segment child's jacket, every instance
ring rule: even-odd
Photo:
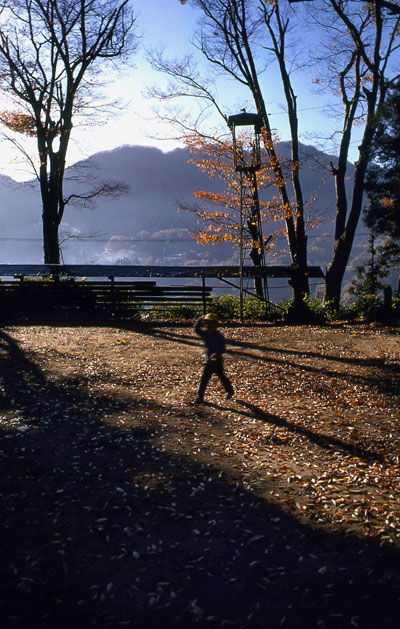
[[[205,345],[207,356],[209,359],[213,354],[217,354],[219,358],[220,358],[225,350],[225,340],[223,335],[217,330],[210,332],[204,331],[201,326],[202,326],[203,320],[201,316],[196,322],[194,327],[194,331],[201,337]]]

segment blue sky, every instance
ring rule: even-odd
[[[196,24],[196,12],[189,4],[181,5],[178,0],[148,0],[144,2],[133,2],[138,6],[137,31],[142,36],[139,50],[133,59],[135,67],[126,71],[108,88],[111,96],[120,98],[125,107],[119,115],[111,116],[106,124],[99,127],[74,128],[68,156],[70,164],[99,151],[109,150],[124,144],[157,146],[166,152],[180,145],[175,141],[154,140],[154,135],[171,136],[171,129],[160,126],[153,118],[152,103],[143,94],[147,86],[162,81],[162,77],[151,69],[146,59],[146,49],[162,46],[168,56],[180,57],[191,51],[190,43]],[[333,128],[335,123],[324,115],[322,108],[328,101],[328,96],[318,97],[309,90],[313,87],[307,70],[298,74],[293,80],[298,98],[300,129],[305,134]],[[262,83],[272,124],[277,129],[281,139],[286,141],[289,137],[283,105],[283,97],[280,91],[280,81],[275,68],[269,67],[262,76]],[[32,173],[27,166],[21,163],[20,156],[16,149],[3,141],[0,145],[0,172],[21,180],[31,178]],[[246,93],[241,93],[236,84],[228,80],[222,80],[219,88],[228,114],[237,112],[244,106],[251,111],[252,105]],[[311,143],[306,134],[302,136],[304,142]],[[33,141],[30,149],[36,151]]]

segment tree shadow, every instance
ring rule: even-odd
[[[322,434],[299,425],[294,424],[282,417],[274,415],[264,411],[257,406],[248,402],[241,400],[236,400],[237,404],[246,409],[246,411],[241,411],[241,413],[249,417],[257,419],[265,423],[278,427],[283,427],[289,432],[301,435],[311,442],[329,451],[335,450],[339,450],[346,454],[349,454],[370,461],[376,461],[382,463],[385,461],[385,457],[381,454],[346,442],[336,437],[330,435]]]
[[[312,352],[289,349],[285,347],[276,348],[269,345],[262,345],[233,339],[229,339],[227,354],[233,356],[274,364],[282,365],[282,367],[293,366],[311,374],[322,374],[328,377],[339,378],[347,382],[375,387],[380,393],[398,395],[399,389],[400,366],[396,364],[387,364],[380,359],[362,359],[323,354]],[[140,333],[172,342],[190,346],[201,346],[201,342],[196,338],[195,334],[178,334],[170,330],[166,330],[154,325],[142,325],[137,328],[128,328]],[[371,376],[338,371],[329,367],[318,367],[301,363],[294,360],[290,361],[285,358],[274,357],[273,354],[283,354],[300,358],[316,358],[328,364],[335,362],[369,368],[377,369],[377,374]],[[273,356],[256,355],[243,350],[245,348],[265,351]],[[230,349],[230,346],[242,348],[240,350]]]
[[[383,369],[388,368],[396,373],[400,373],[400,365],[386,365],[382,359],[377,358],[363,359],[336,355],[311,351],[290,349],[281,347],[277,348],[270,345],[250,342],[236,339],[229,340],[230,345],[240,347],[273,353],[283,353],[296,357],[317,358],[329,362],[345,363],[350,365],[378,367]]]
[[[357,623],[360,628],[394,627],[398,619],[400,583],[398,550],[381,548],[377,541],[341,536],[312,529],[242,487],[235,477],[219,469],[217,465],[165,450],[159,430],[146,415],[150,406],[161,413],[164,407],[133,395],[129,398],[94,393],[77,377],[49,378],[36,366],[34,356],[27,356],[12,337],[4,332],[0,333],[0,374],[2,381],[4,410],[0,424],[0,519],[3,531],[0,549],[0,601],[3,626],[66,629],[74,622],[106,629],[121,626],[144,628],[233,626],[250,628],[313,627],[342,628]],[[138,418],[136,423],[127,424],[127,417]]]

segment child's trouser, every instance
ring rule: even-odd
[[[233,387],[229,379],[224,372],[223,367],[223,363],[222,358],[218,360],[208,360],[204,367],[199,386],[198,393],[198,399],[202,400],[204,396],[205,391],[212,374],[216,374],[221,381],[227,393],[233,393]]]

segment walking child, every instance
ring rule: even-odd
[[[220,323],[218,316],[213,313],[208,313],[197,320],[194,327],[194,331],[201,337],[204,343],[207,360],[203,370],[195,403],[199,404],[203,403],[205,391],[212,374],[216,374],[222,382],[226,392],[226,398],[229,399],[233,396],[234,392],[233,386],[224,371],[223,364],[223,354],[225,350],[225,339],[221,332],[217,329]]]

